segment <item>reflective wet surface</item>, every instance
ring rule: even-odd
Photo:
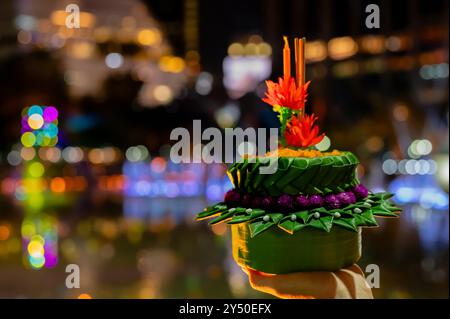
[[[148,198],[106,194],[96,191],[91,193],[59,194],[65,200],[64,204],[47,208],[45,203],[38,212],[26,212],[25,201],[20,202],[5,196],[1,198],[0,235],[0,297],[25,298],[75,298],[84,293],[94,298],[129,298],[202,297],[207,298],[262,297],[268,296],[251,289],[244,274],[234,263],[230,254],[230,235],[226,225],[209,226],[204,222],[194,222],[194,215],[208,203],[203,197],[180,198]],[[379,219],[380,227],[375,229],[365,229],[363,233],[363,256],[359,264],[369,277],[378,266],[380,276],[379,287],[373,290],[376,297],[385,298],[421,298],[447,297],[448,285],[448,212],[425,209],[418,205],[406,205],[400,219]],[[70,289],[66,287],[66,266],[73,263],[80,267],[81,289]],[[45,261],[41,265],[39,259],[39,242],[43,243]]]

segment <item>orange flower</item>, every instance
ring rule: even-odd
[[[307,91],[310,81],[309,81],[302,87],[297,87],[297,86],[293,77],[291,77],[284,79],[280,77],[277,83],[270,81],[271,80],[266,81],[267,89],[266,94],[265,92],[266,97],[261,100],[275,107],[285,107],[289,108],[293,110],[299,110],[304,109],[305,104],[307,95]]]
[[[306,114],[300,117],[293,117],[286,127],[285,136],[287,144],[291,146],[298,147],[306,147],[313,146],[320,142],[323,138],[325,134],[318,135],[319,131],[319,127],[314,124],[317,118],[314,114],[306,115]]]

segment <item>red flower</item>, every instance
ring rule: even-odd
[[[261,100],[273,106],[280,106],[289,108],[293,110],[299,110],[304,109],[305,104],[307,95],[307,91],[310,81],[309,81],[302,87],[297,87],[297,86],[293,77],[291,77],[284,79],[280,77],[277,84],[269,80],[267,82],[266,80],[267,90],[265,94],[267,96]]]
[[[287,144],[291,146],[298,147],[306,147],[313,146],[319,143],[323,138],[325,134],[318,135],[319,131],[319,127],[314,124],[317,118],[314,114],[306,115],[306,114],[300,117],[293,117],[286,127],[285,136]]]

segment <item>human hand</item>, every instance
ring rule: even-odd
[[[259,272],[249,268],[243,268],[249,277],[249,281],[253,289],[273,295],[280,298],[293,299],[309,299],[313,298],[332,299],[356,298],[359,299],[373,299],[372,292],[366,281],[363,273],[358,265],[354,264],[350,266],[334,272],[317,271],[311,272],[302,272],[287,274],[276,275]]]

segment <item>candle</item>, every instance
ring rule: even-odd
[[[285,44],[283,50],[283,63],[284,79],[288,79],[291,75],[291,69],[290,54],[290,50],[288,40],[286,36],[284,36],[284,42]]]

